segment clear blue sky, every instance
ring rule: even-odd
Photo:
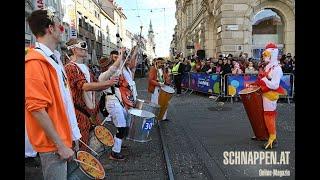
[[[142,31],[142,35],[147,38],[147,32],[148,34],[150,20],[152,21],[153,29],[155,37],[156,49],[156,54],[158,57],[163,56],[169,56],[169,52],[170,44],[174,30],[174,26],[176,25],[175,14],[175,0],[116,0],[115,2],[124,9],[124,12],[127,17],[126,26],[129,31],[133,33],[140,33],[140,25],[142,24],[143,28]]]

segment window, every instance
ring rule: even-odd
[[[88,50],[91,49],[91,43],[90,45],[89,41],[90,43],[89,38],[85,38],[86,40],[86,42],[88,46]]]
[[[83,19],[79,18],[79,26],[82,27],[82,20]]]
[[[91,47],[94,48],[95,47],[94,44],[94,40],[91,40]]]

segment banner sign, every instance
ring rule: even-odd
[[[185,88],[189,88],[189,74],[185,73],[182,78],[181,87]]]
[[[190,73],[190,86],[189,88],[193,89],[195,91],[211,94],[220,94],[220,75],[216,74],[197,73]]]
[[[243,89],[244,89],[250,85],[248,84],[250,84],[256,81],[257,77],[257,75],[250,74],[246,74],[242,75],[227,75],[226,78],[226,83],[225,87],[227,92],[226,95],[231,96],[235,95],[239,95],[238,93]],[[281,86],[285,89],[286,95],[284,96],[288,96],[292,97],[293,95],[293,75],[291,74],[284,74],[282,78],[281,77],[280,86]]]

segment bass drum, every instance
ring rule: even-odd
[[[239,94],[243,103],[245,109],[252,128],[255,135],[258,140],[267,140],[269,135],[265,124],[264,115],[263,102],[262,97],[262,93],[260,87],[249,87],[251,88],[246,88],[240,91]]]

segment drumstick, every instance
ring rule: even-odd
[[[77,159],[72,159],[75,161],[86,165],[98,171],[102,172],[104,171],[102,171],[99,169],[98,169],[95,167],[89,164],[84,162]]]
[[[105,118],[103,122],[102,121],[101,125],[102,127],[107,120],[107,118]]]
[[[98,153],[96,152],[92,149],[80,139],[78,140],[83,144],[89,149],[93,152],[98,156]]]

